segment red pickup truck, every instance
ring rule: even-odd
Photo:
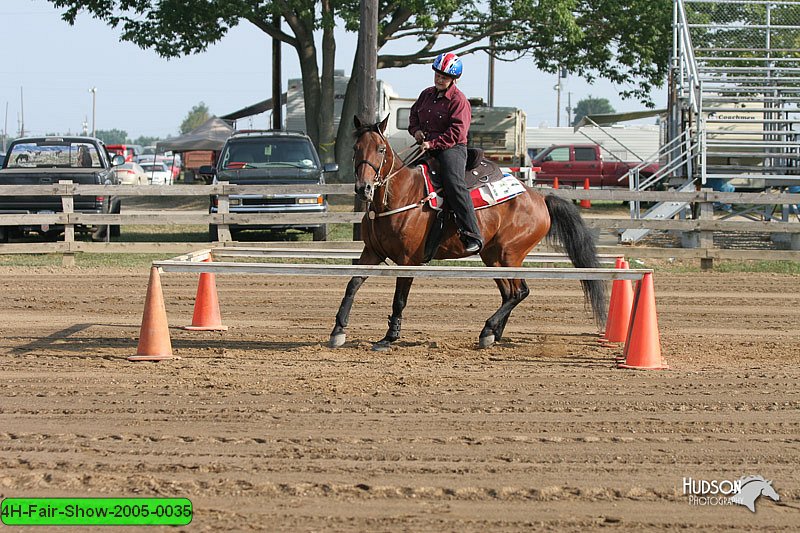
[[[585,178],[589,179],[590,187],[596,188],[619,187],[628,187],[628,179],[618,180],[632,168],[638,166],[640,162],[605,161],[600,146],[595,144],[571,144],[569,145],[553,145],[536,155],[531,163],[531,167],[540,167],[536,172],[535,183],[552,185],[554,178],[558,177],[559,185],[575,186],[579,188],[583,186]],[[658,169],[658,164],[648,164],[640,169],[640,176],[642,180],[654,174]]]

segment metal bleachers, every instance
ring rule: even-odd
[[[674,0],[673,45],[667,124],[667,143],[679,144],[686,149],[661,154],[662,165],[669,167],[662,179],[672,187],[685,187],[691,182],[720,191],[732,186],[741,191],[800,185],[800,46],[800,1],[734,0]],[[621,235],[622,241],[635,241],[643,236],[642,232]],[[681,211],[680,206],[673,206],[673,215]]]

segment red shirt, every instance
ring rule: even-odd
[[[453,84],[440,96],[435,86],[424,89],[412,107],[410,112],[408,132],[413,136],[417,131],[421,130],[426,134],[425,139],[431,143],[431,148],[437,150],[447,149],[459,144],[467,145],[467,136],[471,119],[471,107],[465,95]]]

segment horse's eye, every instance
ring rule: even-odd
[[[383,146],[379,146],[377,150],[378,152],[382,154],[385,153],[385,147]]]

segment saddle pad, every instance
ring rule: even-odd
[[[487,208],[507,201],[525,192],[525,187],[518,179],[509,174],[504,174],[501,180],[488,183],[469,191],[475,210]],[[442,209],[444,199],[435,188],[426,165],[421,165],[420,167],[425,183],[425,191],[428,196],[428,202],[431,208],[438,211]],[[432,196],[431,191],[436,191]]]

